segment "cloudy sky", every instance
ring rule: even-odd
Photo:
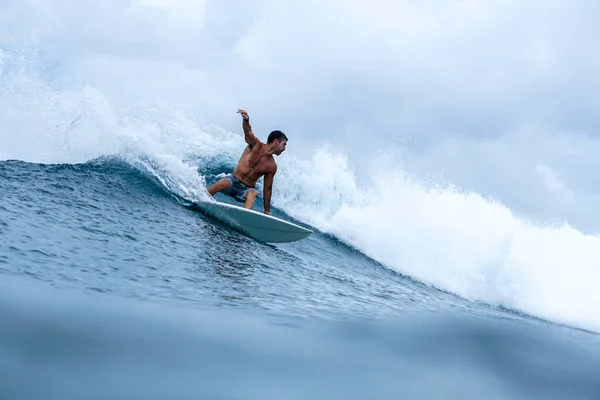
[[[420,0],[309,0],[298,2],[275,0],[226,1],[208,0],[103,0],[0,0],[0,46],[6,51],[34,47],[43,78],[65,88],[88,84],[99,89],[117,108],[133,101],[160,102],[190,110],[199,118],[233,131],[240,130],[236,107],[248,108],[258,134],[281,128],[294,140],[289,150],[306,157],[312,149],[326,145],[346,154],[356,170],[382,150],[394,155],[401,168],[425,180],[442,181],[498,199],[518,213],[535,218],[564,218],[586,232],[600,232],[600,73],[600,24],[600,3],[589,0]]]

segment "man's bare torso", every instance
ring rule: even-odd
[[[233,173],[234,176],[250,187],[254,188],[258,179],[266,174],[273,174],[277,171],[277,166],[275,161],[273,155],[266,153],[264,143],[257,143],[252,148],[248,145],[243,152],[236,168]]]

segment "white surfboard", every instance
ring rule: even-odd
[[[269,243],[280,243],[291,242],[303,239],[309,236],[313,231],[292,223],[257,211],[246,209],[242,207],[210,200],[191,203],[197,208],[209,215],[229,225],[247,235],[257,240]]]

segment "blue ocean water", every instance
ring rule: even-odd
[[[320,230],[304,241],[277,245],[261,244],[199,213],[186,209],[157,170],[115,155],[78,163],[36,163],[7,159],[0,164],[0,399],[199,399],[413,398],[434,399],[594,399],[600,397],[600,338],[596,333],[505,307],[463,297],[416,280],[378,261],[331,233]],[[197,174],[209,183],[231,167],[230,158],[218,163],[199,160]],[[275,207],[275,215],[292,219],[294,213]]]

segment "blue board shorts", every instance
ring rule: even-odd
[[[245,202],[245,198],[248,192],[251,190],[257,191],[253,188],[249,187],[241,181],[231,174],[224,177],[230,182],[229,188],[225,189],[223,193],[233,198],[239,202]]]

